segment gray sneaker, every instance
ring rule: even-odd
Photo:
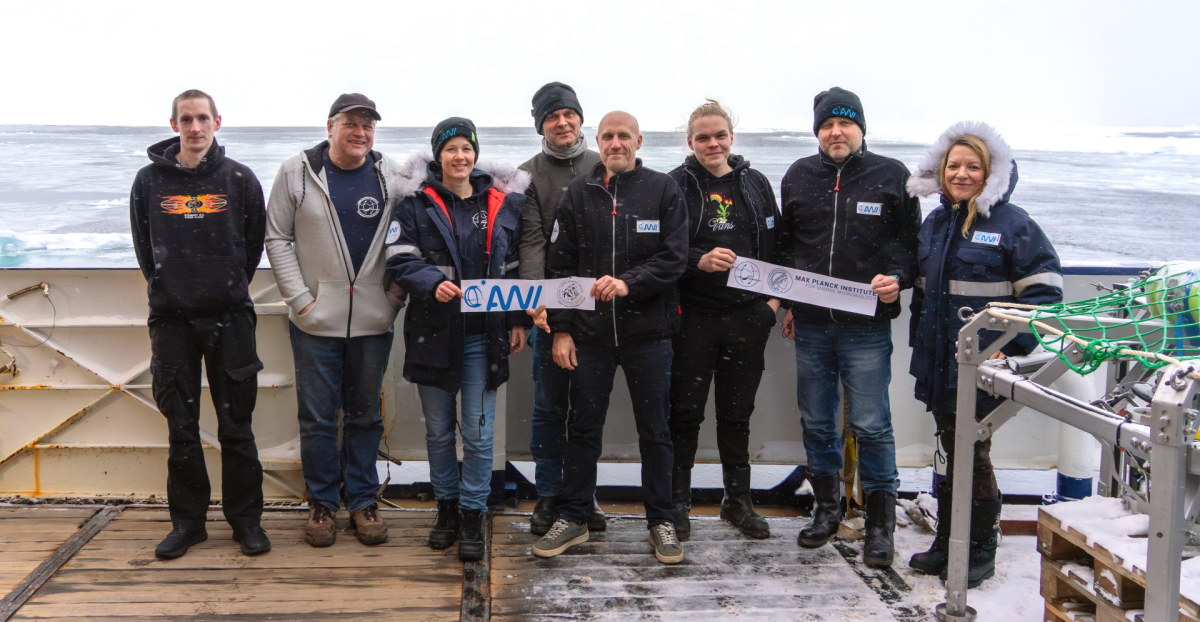
[[[654,546],[656,559],[665,564],[675,564],[683,561],[683,551],[681,543],[677,539],[674,526],[671,522],[662,522],[650,528],[649,542]]]
[[[533,548],[533,552],[536,556],[545,558],[557,556],[572,546],[588,541],[589,533],[586,524],[577,523],[559,517],[547,533],[536,542]]]

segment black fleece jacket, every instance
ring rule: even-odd
[[[867,151],[865,144],[839,166],[822,153],[798,160],[787,171],[781,183],[782,217],[778,230],[774,263],[806,271],[867,284],[877,275],[898,276],[901,289],[911,288],[917,276],[917,236],[921,223],[920,199],[909,196],[905,188],[910,173],[902,162]],[[805,323],[877,324],[896,318],[901,311],[898,299],[889,305],[879,302],[874,317],[784,300],[791,309],[795,320]]]
[[[263,192],[259,181],[249,168],[224,156],[224,149],[215,142],[196,169],[185,168],[175,159],[180,149],[180,139],[175,137],[150,146],[147,152],[152,163],[139,171],[132,186],[130,201],[131,226],[137,260],[146,279],[151,316],[196,316],[254,307],[248,289],[263,252],[266,222]]]
[[[678,185],[669,176],[643,167],[639,158],[634,169],[611,177],[605,185],[603,162],[570,183],[559,204],[547,261],[547,278],[616,276],[628,284],[629,294],[609,302],[596,301],[596,311],[550,310],[548,319],[553,332],[569,332],[577,343],[614,346],[623,342],[671,337],[678,312],[674,287],[686,267],[688,249],[687,216]]]

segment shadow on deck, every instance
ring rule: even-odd
[[[391,530],[388,544],[364,547],[344,528],[334,546],[318,550],[303,543],[304,509],[265,512],[262,524],[274,543],[271,553],[253,558],[242,555],[219,511],[209,512],[208,539],[178,560],[157,561],[152,549],[170,529],[165,508],[0,507],[0,595],[0,621],[39,619],[83,621],[118,620],[424,620],[678,620],[735,618],[749,620],[924,620],[925,612],[907,605],[896,590],[908,590],[902,579],[864,571],[831,545],[813,551],[798,548],[793,539],[804,518],[771,517],[773,536],[767,541],[749,541],[712,517],[696,517],[683,564],[665,567],[654,559],[644,520],[635,516],[611,517],[607,532],[593,533],[590,541],[552,560],[536,559],[529,552],[534,541],[525,514],[497,514],[492,520],[490,555],[485,563],[462,564],[455,548],[436,553],[425,544],[435,513],[421,510],[381,510]]]

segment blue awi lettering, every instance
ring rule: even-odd
[[[536,307],[537,302],[540,298],[542,287],[540,286],[528,288],[527,297],[522,297],[519,286],[510,286],[507,299],[504,298],[499,286],[493,286],[490,291],[487,307],[485,311],[491,311],[498,307],[507,312],[512,306],[514,296],[519,309],[526,310]]]
[[[440,141],[444,141],[453,136],[456,135],[457,128],[455,127],[444,131],[439,138]]]
[[[831,112],[832,115],[837,116],[843,116],[852,119],[856,117],[856,111],[848,108],[842,107],[835,107]]]

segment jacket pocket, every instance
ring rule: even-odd
[[[957,251],[957,257],[962,264],[969,265],[970,274],[975,277],[982,277],[990,275],[998,275],[1003,272],[999,269],[1004,263],[1004,253],[998,249],[993,249],[973,247],[961,248]]]
[[[448,327],[425,327],[407,320],[404,331],[405,349],[405,358],[406,362],[428,367],[439,368],[448,368],[450,364],[450,331]]]
[[[349,284],[344,281],[322,281],[318,282],[316,297],[312,308],[306,313],[302,315],[297,314],[295,321],[297,326],[310,333],[345,330],[349,312]]]
[[[248,288],[245,271],[236,257],[208,257],[204,258],[169,260],[161,261],[155,269],[149,288],[149,300],[151,308],[167,311],[217,311],[235,308],[249,301]]]
[[[357,329],[382,333],[389,329],[394,322],[399,308],[389,299],[385,285],[380,281],[365,281],[360,279],[354,286],[355,298],[353,326]]]

